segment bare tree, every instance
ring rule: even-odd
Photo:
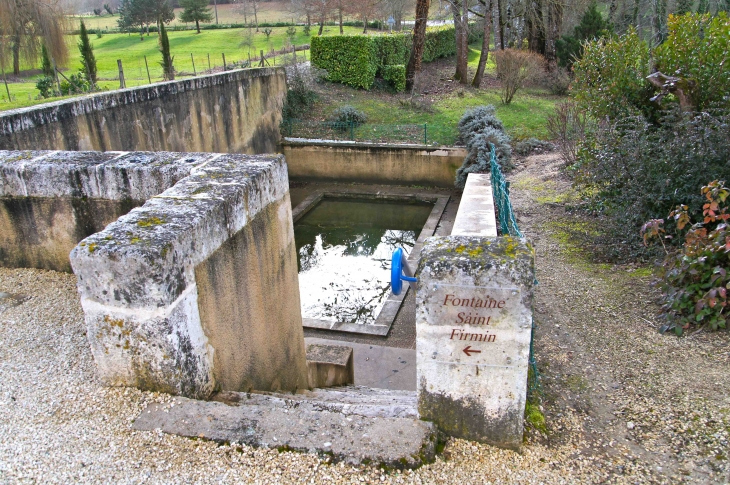
[[[64,65],[68,57],[67,47],[64,36],[65,13],[57,0],[1,0],[0,5],[0,61],[5,65],[4,55],[8,48],[12,54],[13,72],[17,76],[20,71],[20,61],[21,57],[30,63],[36,63],[40,50],[40,41],[46,46],[55,62]]]
[[[425,36],[428,18],[428,13],[430,5],[430,0],[417,0],[416,7],[416,14],[411,54],[406,72],[406,89],[409,91],[413,90],[414,80],[416,75],[421,69],[422,58],[425,41]]]
[[[469,7],[468,0],[449,0],[453,16],[455,29],[456,43],[456,68],[454,78],[462,84],[468,84],[468,54],[469,50],[468,43],[468,34],[469,30],[468,19]]]
[[[483,17],[483,36],[481,52],[476,74],[472,82],[472,86],[478,88],[481,84],[488,58],[490,37],[491,33],[492,18],[493,4],[493,0],[479,0],[479,2],[483,8],[483,13],[481,14],[474,12],[477,15]]]

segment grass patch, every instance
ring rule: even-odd
[[[91,35],[95,53],[100,89],[119,89],[117,59],[122,61],[127,87],[149,84],[145,62],[146,55],[152,82],[163,81],[163,71],[160,64],[161,56],[158,49],[158,37],[155,32],[140,38],[139,34],[106,34],[99,38]],[[193,61],[196,73],[212,68],[223,67],[223,53],[228,65],[248,59],[249,49],[240,45],[249,29],[222,29],[204,31],[199,35],[192,31],[168,32],[174,63],[178,78],[193,76]],[[41,75],[29,75],[21,82],[8,82],[12,98],[9,102],[5,86],[0,86],[0,110],[12,109],[57,100],[64,98],[35,99],[38,94],[35,84]],[[263,32],[254,33],[250,57],[257,56],[262,49],[266,52],[283,48],[287,40],[285,28],[275,28],[268,40]],[[70,58],[64,74],[68,76],[81,68],[80,54],[77,47],[78,36],[69,36],[65,37],[68,43]],[[299,45],[309,43],[309,38],[298,26],[294,44]],[[363,29],[356,27],[345,27],[345,34],[359,34]],[[21,63],[21,72],[40,68],[40,64],[36,66]],[[330,28],[323,35],[339,35],[339,28]],[[270,63],[275,64],[276,60],[271,59]]]
[[[412,109],[398,104],[396,99],[389,97],[374,97],[369,92],[352,89],[347,103],[366,113],[369,124],[427,124],[428,142],[443,145],[453,145],[457,138],[457,123],[467,109],[482,105],[492,104],[496,106],[497,115],[504,124],[508,133],[516,140],[532,137],[544,140],[549,136],[545,127],[547,118],[552,112],[556,103],[562,99],[542,90],[532,90],[518,95],[510,105],[501,104],[498,89],[479,90],[465,89],[462,95],[453,94],[434,101],[434,114]],[[322,108],[324,116],[328,117],[341,104],[330,104]]]
[[[543,414],[540,410],[538,405],[527,402],[525,410],[525,419],[527,423],[537,430],[546,435],[547,430],[545,418]]]

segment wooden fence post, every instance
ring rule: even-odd
[[[127,88],[126,87],[126,86],[123,69],[122,65],[122,61],[123,60],[119,59],[117,61],[119,74],[120,88],[121,89]]]
[[[148,62],[145,54],[144,58],[148,80],[149,84],[151,84],[151,80],[148,64]]]
[[[193,54],[191,52],[190,57],[191,55],[191,59],[194,75],[195,76],[197,76],[196,69],[195,67]]]

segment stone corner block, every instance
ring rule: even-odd
[[[522,444],[524,410],[526,401],[528,362],[532,328],[532,307],[534,276],[534,250],[527,241],[509,237],[492,238],[459,236],[429,238],[424,245],[419,265],[416,301],[418,410],[421,418],[434,422],[440,430],[451,436],[482,442],[505,448],[518,449]]]
[[[260,318],[269,307],[249,312],[260,300],[235,299],[246,303],[221,317],[209,309],[231,307],[217,300],[209,281],[202,284],[197,280],[200,273],[209,274],[211,261],[221,276],[234,275],[228,295],[240,295],[251,288],[287,292],[296,280],[296,259],[290,211],[286,167],[283,156],[220,155],[192,168],[189,175],[99,232],[81,241],[72,251],[70,257],[85,314],[88,338],[102,381],[108,385],[125,385],[197,398],[207,398],[217,387],[226,390],[228,360],[220,360],[221,356],[232,354],[250,367],[242,378],[254,388],[294,390],[307,386],[307,373],[298,294],[283,305],[288,309],[286,322],[279,322],[274,308],[271,321]],[[262,339],[254,342],[244,330],[253,325],[287,325],[286,340]],[[257,367],[249,365],[256,360],[245,355],[254,351],[270,355],[278,365],[291,367],[294,378],[275,382],[270,376],[281,369],[264,363]],[[254,269],[241,276],[229,264],[244,257],[243,265]],[[251,226],[271,228],[256,238],[251,233]],[[252,256],[264,251],[270,259],[261,262]],[[266,377],[255,379],[259,368]],[[265,279],[272,271],[276,277]],[[238,325],[234,331],[225,326]]]

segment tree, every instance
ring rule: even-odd
[[[144,33],[141,31],[145,28],[149,36],[149,24],[156,23],[158,27],[158,33],[161,24],[171,22],[175,17],[172,7],[168,4],[167,0],[123,0],[118,9],[119,16],[118,23],[120,29],[126,29],[136,26],[140,26],[140,37]]]
[[[452,12],[454,21],[456,41],[456,68],[454,78],[462,84],[468,84],[468,38],[469,26],[468,22],[469,6],[469,0],[449,0],[450,8]]]
[[[174,58],[171,54],[168,36],[164,24],[161,24],[159,34],[159,43],[160,47],[159,49],[162,55],[162,60],[160,64],[163,68],[164,80],[170,81],[175,79],[173,62]]]
[[[575,28],[572,36],[563,35],[556,43],[556,51],[559,65],[563,67],[571,67],[574,61],[581,58],[583,53],[583,44],[587,41],[595,40],[609,35],[612,29],[611,25],[602,16],[598,10],[596,2],[592,2],[589,7],[583,15],[579,24]]]
[[[90,42],[87,30],[83,21],[81,21],[80,28],[80,38],[78,46],[81,56],[83,70],[92,90],[96,87],[97,77],[97,67],[95,57],[93,51],[93,47]]]
[[[428,18],[428,14],[430,5],[430,0],[417,0],[416,7],[416,14],[411,53],[406,71],[406,90],[412,91],[414,84],[415,76],[421,69],[422,58],[425,41],[425,36]]]
[[[492,20],[493,0],[479,0],[483,8],[483,32],[482,48],[476,74],[472,82],[472,86],[476,88],[480,87],[488,58]],[[479,15],[478,13],[474,12],[475,14]]]
[[[40,45],[46,45],[51,56],[57,64],[63,65],[69,57],[64,37],[64,28],[65,14],[57,0],[1,0],[0,5],[0,62],[5,65],[5,53],[9,50],[12,56],[13,72],[17,76],[20,71],[20,59],[23,58],[29,63],[34,65],[37,61]]]
[[[54,77],[54,71],[51,60],[50,55],[47,48],[44,43],[41,46],[41,70],[44,76],[49,77]]]
[[[213,17],[209,8],[208,7],[208,0],[180,0],[180,4],[184,10],[180,16],[180,20],[184,22],[195,22],[197,33],[201,33],[199,24],[200,22],[209,23],[212,21]]]

